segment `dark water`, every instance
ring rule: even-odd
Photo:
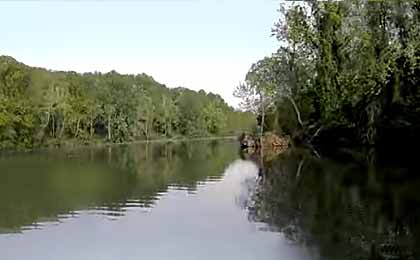
[[[251,219],[268,224],[271,231],[276,231],[284,235],[285,239],[297,245],[316,249],[320,259],[420,259],[420,178],[415,166],[389,160],[378,162],[373,154],[353,160],[349,157],[337,156],[334,160],[326,158],[320,159],[310,155],[307,151],[291,150],[275,158],[264,158],[265,179],[261,182],[252,198],[255,203],[249,213]]]
[[[357,164],[315,159],[303,151],[290,151],[281,155],[266,155],[263,160],[256,155],[240,155],[237,143],[228,141],[170,144],[138,144],[57,152],[48,152],[11,156],[0,158],[0,260],[29,259],[43,260],[118,259],[242,259],[289,259],[293,260],[320,259],[418,259],[420,202],[420,182],[403,170],[370,168]],[[259,168],[263,168],[264,178],[258,178]]]

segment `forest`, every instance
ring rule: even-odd
[[[131,75],[122,75],[114,71],[107,73],[83,73],[54,71],[26,66],[9,56],[0,56],[0,150],[17,150],[66,145],[76,145],[108,142],[117,143],[164,138],[170,139],[188,137],[226,136],[252,129],[255,124],[255,118],[251,113],[236,111],[231,107],[218,95],[201,90],[197,92],[182,87],[170,88],[155,81],[152,77],[145,74]]]
[[[318,145],[328,145],[350,147],[389,147],[393,145],[419,144],[420,116],[420,1],[380,1],[352,0],[348,1],[291,1],[282,5],[278,22],[272,27],[272,34],[278,41],[279,50],[253,64],[244,81],[235,91],[236,96],[242,98],[242,108],[258,114],[259,124],[264,126],[265,130],[290,135],[295,141]]]

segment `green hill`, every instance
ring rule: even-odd
[[[27,66],[8,56],[0,56],[0,149],[27,149],[68,143],[87,144],[94,142],[125,142],[155,138],[192,137],[236,134],[237,132],[250,129],[255,124],[253,115],[236,111],[232,108],[218,95],[201,90],[197,92],[184,88],[169,88],[157,82],[150,76],[145,74],[131,75],[123,75],[113,71],[106,73],[83,73],[55,71]]]

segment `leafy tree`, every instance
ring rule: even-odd
[[[265,117],[262,109],[256,110],[262,99],[260,93],[269,94],[270,100],[266,115],[269,121],[265,126],[282,132],[288,132],[296,138],[301,140],[337,143],[344,140],[346,144],[379,145],[395,135],[407,138],[417,139],[415,133],[420,126],[418,76],[419,68],[418,61],[420,53],[418,39],[420,29],[418,1],[379,1],[354,0],[350,1],[308,1],[289,4],[282,8],[281,19],[273,26],[273,35],[280,41],[280,48],[274,54],[259,61],[252,66],[243,85],[238,88],[237,92],[244,100],[245,106]]]
[[[236,111],[227,105],[220,96],[202,91],[197,92],[183,88],[170,89],[144,74],[134,75],[122,75],[114,71],[105,74],[97,73],[56,72],[27,66],[9,57],[0,56],[0,149],[22,149],[70,143],[85,144],[96,142],[127,142],[137,140],[157,138],[170,138],[180,136],[199,136],[232,134],[234,129],[248,129],[252,127],[252,115]],[[237,125],[226,125],[227,117]]]

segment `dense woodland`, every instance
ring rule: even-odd
[[[265,129],[291,135],[294,139],[308,143],[366,147],[377,147],[383,145],[412,143],[419,140],[420,110],[420,1],[380,1],[353,0],[345,1],[291,1],[283,5],[280,10],[281,16],[272,31],[279,43],[279,48],[274,54],[255,63],[247,74],[245,82],[238,87],[235,94],[243,99],[242,106],[246,109],[257,113]]]
[[[0,56],[0,149],[26,149],[67,144],[85,144],[103,142],[125,142],[161,138],[194,137],[230,135],[253,128],[255,117],[250,113],[239,112],[228,106],[219,95],[202,91],[197,92],[184,88],[168,88],[147,75],[121,75],[114,71],[107,73],[85,73],[49,71],[45,69],[29,67],[7,56]]]
[[[266,130],[291,135],[295,142],[301,142],[313,148],[310,153],[307,149],[291,149],[278,156],[271,157],[265,152],[263,160],[257,156],[254,160],[264,167],[263,177],[249,206],[250,218],[259,223],[269,223],[272,229],[282,233],[293,243],[315,249],[320,253],[320,259],[419,259],[420,226],[418,220],[420,199],[417,192],[419,185],[417,156],[410,148],[419,146],[420,136],[420,1],[378,0],[318,1],[310,0],[285,3],[280,10],[281,16],[273,28],[273,35],[278,39],[279,47],[275,53],[255,63],[251,68],[244,83],[238,87],[235,94],[243,99],[242,107],[259,115],[259,124]],[[321,151],[322,159],[317,158],[312,154],[316,150]]]

